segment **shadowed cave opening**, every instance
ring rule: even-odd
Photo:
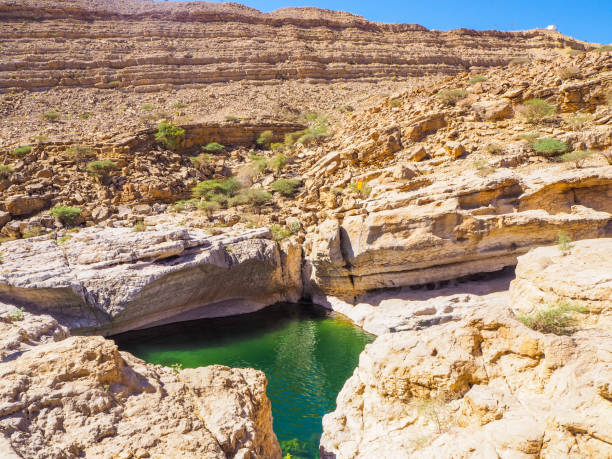
[[[373,341],[374,337],[355,326],[347,319],[320,306],[305,302],[297,304],[277,304],[253,313],[235,316],[174,323],[151,328],[131,331],[112,337],[121,350],[127,351],[148,362],[168,366],[177,364],[187,368],[219,364],[234,367],[250,367],[265,371],[268,380],[267,395],[271,401],[274,420],[274,430],[285,454],[290,453],[293,459],[302,458],[307,459],[319,457],[318,445],[322,431],[321,421],[324,414],[334,411],[337,395],[358,364],[359,355],[367,344]]]

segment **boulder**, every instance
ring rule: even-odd
[[[27,216],[43,209],[48,203],[46,199],[40,196],[16,195],[6,199],[5,204],[6,209],[12,216]]]
[[[499,100],[490,100],[477,102],[471,105],[471,109],[479,116],[481,120],[488,121],[494,121],[501,120],[512,117],[513,114],[512,105],[508,100],[501,99]]]

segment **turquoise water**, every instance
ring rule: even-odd
[[[128,351],[148,362],[169,366],[178,362],[186,368],[218,364],[234,367],[251,367],[264,371],[268,379],[267,394],[272,403],[275,431],[285,454],[291,453],[292,458],[318,458],[318,445],[322,430],[321,421],[324,414],[334,410],[336,396],[357,365],[359,354],[373,338],[344,319],[332,316],[325,309],[310,305],[284,304],[274,306],[256,313],[227,318],[199,320],[126,333],[114,337],[120,349]]]

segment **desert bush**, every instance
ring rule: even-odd
[[[80,215],[81,215],[82,211],[80,208],[76,207],[64,206],[58,205],[51,209],[50,212],[51,216],[59,219],[62,223],[67,224],[73,224]]]
[[[175,212],[191,210],[196,210],[198,201],[194,199],[189,199],[191,200],[180,200],[173,203],[170,209],[171,211]]]
[[[9,177],[14,171],[14,169],[9,165],[0,164],[0,179],[5,179]]]
[[[185,130],[167,121],[160,121],[157,126],[158,130],[155,135],[155,139],[162,144],[168,148],[173,149],[177,148],[179,146],[181,138],[183,138],[185,134]]]
[[[111,171],[117,167],[116,163],[110,160],[101,160],[89,162],[86,169],[89,174],[96,177],[105,177],[109,175]]]
[[[325,115],[316,113],[310,113],[305,116],[305,120],[309,125],[309,127],[303,130],[291,133],[285,135],[285,146],[291,146],[295,144],[301,144],[306,146],[321,138],[329,137],[330,135],[328,131],[329,129],[327,118]]]
[[[611,52],[612,50],[612,45],[604,45],[596,49],[597,52]]]
[[[272,198],[271,194],[260,189],[250,189],[246,191],[246,195],[249,204],[254,207],[260,207],[270,202]]]
[[[210,217],[217,211],[221,208],[221,206],[218,202],[212,201],[203,201],[198,204],[198,209],[202,210],[206,215]]]
[[[83,114],[79,115],[79,118],[85,120],[89,119],[91,115],[88,113],[81,113]]]
[[[588,312],[587,308],[564,301],[562,301],[554,305],[552,305],[547,308],[528,315],[517,314],[518,320],[531,329],[544,333],[559,335],[568,335],[574,333],[577,322],[575,316],[571,313],[575,312],[584,314]]]
[[[265,148],[269,147],[274,137],[273,131],[269,130],[265,130],[260,134],[256,141],[257,144]]]
[[[563,162],[574,162],[576,168],[581,168],[583,165],[585,160],[591,156],[594,152],[590,150],[586,150],[584,151],[575,151],[563,154],[558,158]]]
[[[60,116],[57,112],[53,111],[48,111],[50,112],[46,112],[41,115],[42,118],[48,121],[54,121],[58,120]]]
[[[274,156],[268,161],[268,165],[270,169],[277,173],[280,173],[281,171],[286,165],[288,161],[288,157],[281,153],[279,153]]]
[[[503,148],[501,145],[493,143],[489,144],[486,146],[488,152],[495,155],[501,154],[503,152]]]
[[[533,98],[525,101],[522,105],[518,107],[518,111],[521,116],[524,117],[527,122],[534,124],[541,122],[546,117],[555,114],[556,110],[555,106],[542,99]]]
[[[548,138],[541,138],[535,140],[532,144],[533,149],[537,154],[549,157],[559,155],[568,151],[569,146],[564,142],[556,139]]]
[[[217,142],[211,142],[206,145],[202,146],[202,150],[209,153],[217,153],[222,151],[225,150],[225,146]]]
[[[571,237],[564,231],[558,231],[558,240],[557,245],[559,250],[562,255],[566,255],[570,253],[573,246]]]
[[[186,106],[188,105],[182,102],[178,102],[174,104],[173,104],[171,108],[176,109],[180,109],[188,107]]]
[[[221,194],[230,197],[237,193],[241,189],[242,185],[237,179],[231,177],[223,180],[213,179],[203,181],[199,183],[194,187],[192,189],[193,196],[197,198],[203,198],[207,201],[212,195]]]
[[[349,105],[345,105],[338,108],[338,111],[342,113],[350,113],[354,111],[355,110],[353,106]]]
[[[282,151],[284,148],[284,144],[281,142],[273,142],[275,143],[271,143],[270,147],[272,151]]]
[[[579,77],[581,73],[579,68],[575,66],[567,66],[569,67],[564,67],[560,69],[557,71],[557,75],[563,80],[567,80],[577,78]]]
[[[388,105],[391,107],[398,107],[401,105],[402,101],[401,99],[397,98],[396,98],[388,101]]]
[[[147,227],[144,222],[140,221],[136,223],[135,223],[131,230],[134,232],[145,232]]]
[[[477,75],[472,78],[469,81],[470,84],[475,84],[481,82],[487,81],[488,77],[487,77],[483,75]]]
[[[24,145],[18,147],[12,151],[12,155],[17,157],[21,157],[24,156],[32,151],[33,147],[30,145]]]
[[[272,225],[270,228],[271,231],[274,239],[278,242],[279,242],[291,236],[291,230],[286,227],[285,227],[278,225]]]
[[[451,90],[440,90],[437,94],[437,98],[444,104],[450,106],[454,106],[460,100],[467,97],[467,92],[462,89],[453,89]]]
[[[257,176],[262,174],[268,170],[268,161],[266,157],[262,155],[258,155],[251,151],[249,157],[251,160],[251,164],[250,166]]]
[[[150,111],[154,109],[154,106],[151,104],[144,104],[139,108],[144,111]]]
[[[238,121],[239,119],[238,117],[234,116],[224,116],[225,120],[230,121]]]
[[[115,89],[115,88],[119,88],[121,86],[121,82],[118,80],[113,80],[108,83],[109,87]]]
[[[22,235],[21,235],[23,239],[27,239],[40,236],[43,234],[43,229],[39,226],[31,226],[22,231]]]
[[[24,307],[19,307],[12,311],[9,315],[9,320],[13,322],[20,321],[23,319],[24,309]]]
[[[590,114],[577,114],[570,116],[566,119],[566,123],[569,125],[572,130],[577,130],[583,127],[588,122],[593,118]]]
[[[287,197],[292,196],[300,185],[301,181],[298,179],[281,179],[272,183],[270,186],[272,190],[278,192]]]
[[[367,182],[360,180],[355,183],[352,183],[350,186],[351,190],[355,193],[361,198],[363,199],[368,198],[371,193],[372,189],[368,184]]]
[[[66,150],[66,154],[71,157],[78,160],[82,160],[90,158],[94,155],[94,151],[91,147],[80,145],[74,145]]]
[[[196,156],[190,157],[190,160],[194,166],[194,167],[199,168],[203,167],[204,165],[209,163],[213,157],[209,154],[207,153],[203,153]]]
[[[532,132],[530,133],[517,135],[514,139],[521,140],[526,140],[531,142],[537,139],[538,138],[542,135],[538,132]]]

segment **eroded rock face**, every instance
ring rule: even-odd
[[[612,454],[612,407],[609,390],[612,338],[609,334],[596,331],[580,332],[571,338],[540,334],[525,327],[503,309],[486,307],[470,314],[465,320],[417,332],[404,332],[382,335],[360,355],[360,365],[339,394],[336,411],[323,417],[324,434],[321,443],[322,457],[333,458],[408,457],[412,458],[471,457],[607,457]]]
[[[60,316],[71,329],[86,332],[96,331],[109,334],[166,321],[223,316],[254,311],[279,301],[297,301],[301,295],[301,250],[290,245],[283,254],[267,229],[253,230],[231,236],[210,236],[202,230],[171,225],[162,225],[142,232],[135,232],[128,228],[90,228],[70,235],[63,241],[42,237],[10,242],[4,245],[3,271],[0,275],[0,295],[5,299],[34,305]]]
[[[601,321],[599,325],[610,329],[612,306],[612,239],[573,241],[566,247],[559,246],[541,247],[519,257],[516,273],[516,279],[512,281],[510,292],[511,303],[514,310],[523,313],[530,313],[562,302],[579,305],[588,308]]]
[[[577,241],[570,255],[561,255],[556,247],[538,248],[520,258],[517,273],[510,290],[511,300],[503,304],[496,302],[474,306],[461,320],[416,331],[383,334],[361,354],[359,366],[338,396],[336,411],[324,417],[321,451],[324,458],[371,458],[522,457],[589,458],[610,457],[612,453],[612,399],[609,392],[612,375],[612,337],[609,321],[594,318],[580,322],[579,330],[573,334],[560,336],[533,331],[517,320],[509,308],[529,304],[539,307],[544,298],[580,300],[590,308],[587,316],[605,315],[610,298],[609,285],[612,268],[606,258],[612,239]]]
[[[271,405],[265,394],[266,378],[262,372],[251,369],[233,369],[219,365],[179,371],[147,364],[127,353],[119,352],[113,342],[100,337],[67,337],[67,331],[49,316],[24,313],[11,321],[8,315],[15,312],[14,308],[0,305],[0,422],[0,456],[38,458],[98,457],[103,458],[125,457],[252,458],[281,458],[281,450],[272,429]],[[11,336],[29,338],[20,343]]]
[[[540,170],[527,175],[509,171],[498,171],[485,177],[474,174],[442,178],[429,185],[418,177],[411,180],[422,181],[404,192],[391,191],[380,194],[366,204],[367,213],[345,217],[342,222],[330,220],[322,224],[307,244],[311,247],[309,261],[312,265],[311,281],[316,302],[327,303],[330,296],[349,301],[370,290],[431,283],[481,272],[491,272],[516,264],[517,257],[534,247],[554,242],[558,237],[558,231],[564,229],[575,239],[611,236],[612,232],[612,212],[609,199],[601,198],[612,194],[612,167],[607,166],[595,169],[568,171],[550,176],[543,176]]]

